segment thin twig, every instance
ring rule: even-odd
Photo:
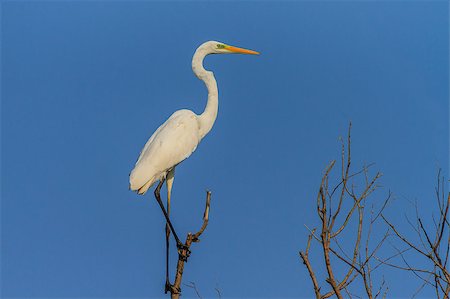
[[[202,299],[202,296],[201,296],[197,287],[195,283],[193,282],[188,283],[190,284],[183,284],[186,286],[190,288],[194,289],[195,292],[198,298]]]

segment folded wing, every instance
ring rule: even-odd
[[[168,120],[159,127],[146,143],[130,175],[130,189],[136,191],[140,189],[145,185],[145,189],[143,193],[168,172],[167,171],[191,155],[200,142],[199,127],[196,114],[189,110],[179,110],[170,116]]]

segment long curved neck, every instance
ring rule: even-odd
[[[208,91],[208,98],[206,107],[203,113],[198,116],[199,123],[200,129],[200,135],[202,139],[212,128],[218,113],[218,91],[217,84],[213,72],[205,70],[203,66],[203,60],[205,56],[209,54],[204,48],[200,47],[195,53],[192,62],[192,67],[193,71],[198,78],[204,82]]]

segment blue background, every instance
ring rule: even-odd
[[[239,2],[127,2],[85,1],[56,2],[2,1],[1,40],[1,211],[2,297],[162,297],[164,281],[164,220],[151,192],[142,198],[128,190],[128,176],[144,143],[156,128],[177,109],[187,108],[201,114],[207,100],[204,85],[191,73],[191,58],[196,46],[210,39],[260,51],[260,56],[216,55],[206,58],[205,67],[214,71],[219,84],[219,116],[213,129],[190,158],[177,167],[172,204],[174,225],[181,236],[200,227],[206,189],[213,190],[210,222],[201,243],[192,246],[193,253],[185,269],[184,282],[194,281],[204,297],[217,297],[215,288],[220,288],[223,297],[308,297],[313,295],[310,280],[297,252],[304,248],[308,232],[303,225],[317,226],[316,195],[323,170],[330,160],[340,158],[339,136],[345,136],[350,119],[353,123],[353,161],[356,168],[375,161],[374,170],[383,172],[380,189],[372,196],[379,203],[391,189],[396,200],[388,207],[387,215],[403,230],[410,229],[403,214],[413,212],[415,199],[425,216],[431,215],[438,168],[448,173],[449,22],[447,1]],[[413,276],[386,269],[390,297],[412,295],[420,284]],[[194,290],[183,286],[185,297],[195,296]],[[433,297],[432,289],[421,293]],[[404,281],[411,280],[406,292]]]

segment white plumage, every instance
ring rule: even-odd
[[[198,145],[201,140],[211,129],[217,116],[218,106],[218,93],[217,84],[213,73],[204,69],[203,64],[203,60],[207,54],[224,54],[231,53],[254,54],[260,54],[254,51],[238,48],[214,41],[210,41],[202,44],[196,51],[193,57],[192,64],[192,68],[195,75],[205,83],[208,91],[208,99],[206,107],[203,113],[198,115],[189,110],[181,110],[177,111],[164,123],[158,128],[146,143],[133,169],[130,174],[130,189],[139,193],[137,194],[144,194],[155,182],[163,180],[168,176],[167,182],[168,192],[168,205],[170,205],[170,193],[172,185],[175,166],[191,155]]]
[[[168,171],[187,158],[191,155],[198,145],[201,139],[199,134],[200,130],[196,114],[189,110],[179,110],[170,116],[168,120],[159,127],[150,138],[145,145],[130,175],[130,189],[135,190],[140,194],[144,194],[155,182],[166,177]]]

